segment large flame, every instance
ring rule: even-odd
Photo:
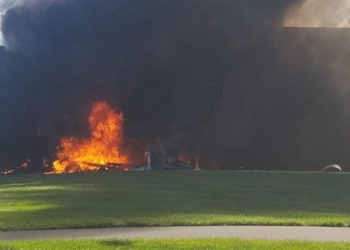
[[[123,114],[119,112],[115,112],[106,102],[100,102],[94,104],[89,117],[89,121],[91,132],[91,138],[87,139],[69,138],[65,138],[61,139],[61,150],[57,154],[57,161],[54,162],[54,169],[53,173],[68,173],[88,171],[98,171],[100,167],[110,163],[123,164],[128,162],[128,158],[120,153],[120,149],[123,139]]]

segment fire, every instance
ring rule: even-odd
[[[120,150],[123,140],[123,126],[124,118],[122,113],[114,111],[107,103],[104,102],[94,103],[89,117],[89,121],[91,132],[91,138],[87,139],[69,138],[63,138],[60,143],[62,149],[56,153],[57,159],[53,165],[54,168],[53,173],[69,173],[89,171],[98,171],[102,166],[106,166],[112,163],[115,164],[124,164],[128,162],[128,157],[121,154]]]

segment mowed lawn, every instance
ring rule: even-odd
[[[235,239],[206,239],[202,240],[160,240],[146,241],[142,240],[128,241],[120,241],[116,240],[104,241],[91,240],[81,241],[36,241],[7,243],[0,243],[0,250],[29,250],[33,249],[48,250],[55,250],[68,249],[83,250],[87,249],[92,250],[110,250],[114,249],[121,250],[175,250],[173,249],[182,250],[209,250],[263,250],[316,250],[346,250],[350,249],[350,243],[338,243],[330,242],[324,243],[289,241],[273,241],[251,240],[252,241]]]
[[[224,171],[189,171],[185,172],[167,171],[164,172],[125,172],[87,173],[67,175],[29,175],[0,177],[0,230],[48,229],[139,226],[209,225],[306,225],[329,226],[350,226],[350,174],[300,173],[246,172]]]

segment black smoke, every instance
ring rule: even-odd
[[[292,32],[281,29],[285,11],[297,1],[261,0],[149,0],[50,0],[16,1],[3,15],[2,30],[9,49],[19,54],[5,60],[7,68],[3,69],[2,88],[7,88],[7,93],[0,108],[6,123],[2,124],[1,135],[36,134],[41,126],[50,134],[61,135],[74,134],[83,136],[87,127],[78,121],[84,121],[93,101],[105,100],[123,110],[126,120],[127,137],[170,138],[180,144],[179,148],[187,148],[208,161],[213,160],[227,168],[236,168],[241,165],[251,169],[303,169],[320,168],[331,162],[346,163],[349,159],[346,152],[346,143],[337,143],[348,135],[344,104],[332,89],[330,74],[322,63],[316,63],[304,43],[299,44]]]

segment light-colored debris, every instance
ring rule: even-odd
[[[338,165],[336,164],[332,164],[330,165],[329,165],[321,170],[323,172],[328,171],[343,172],[342,168]]]

